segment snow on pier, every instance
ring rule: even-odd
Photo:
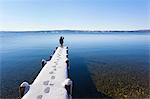
[[[20,86],[20,92],[21,94],[22,90],[23,90],[23,97],[22,95],[21,99],[71,99],[72,87],[72,82],[68,77],[68,61],[69,63],[67,56],[68,58],[68,48],[66,47],[58,47],[55,51],[53,55],[49,61],[46,61],[42,60],[42,64],[44,64],[42,69],[34,81],[31,85],[27,85],[29,84],[27,82],[23,82]],[[21,89],[21,88],[25,88],[23,89]]]

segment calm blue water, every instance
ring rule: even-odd
[[[55,47],[59,46],[58,40],[60,36],[65,36],[65,43],[69,48],[69,55],[71,67],[70,74],[72,80],[74,84],[73,89],[73,97],[77,98],[96,97],[106,97],[101,93],[97,92],[95,85],[90,75],[88,64],[90,61],[94,61],[98,63],[104,62],[108,64],[112,64],[115,71],[115,65],[122,64],[133,66],[138,66],[133,70],[141,72],[140,66],[142,65],[142,71],[146,74],[149,68],[149,41],[150,33],[138,33],[134,32],[126,33],[121,32],[119,33],[81,33],[83,32],[75,33],[56,33],[58,34],[45,32],[43,33],[34,33],[30,32],[24,33],[12,33],[10,32],[6,33],[0,32],[0,58],[1,62],[0,67],[0,78],[1,82],[0,95],[1,98],[18,98],[18,87],[23,81],[27,81],[31,83],[35,78],[41,69],[41,59],[43,58],[48,59],[52,53]]]

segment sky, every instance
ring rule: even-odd
[[[19,31],[50,30],[133,30],[146,29],[150,29],[150,0],[0,0],[0,31]]]

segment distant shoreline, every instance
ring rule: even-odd
[[[37,31],[39,30],[35,31],[0,31],[1,32],[16,32],[14,33],[19,32],[23,32],[21,33],[26,32],[37,32],[35,33],[40,32],[50,32],[54,33],[65,32],[97,32],[95,33],[99,32],[103,33],[101,32],[150,32],[150,29],[146,29],[148,30],[41,30]]]

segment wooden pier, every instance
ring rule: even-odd
[[[20,98],[23,99],[72,99],[72,82],[69,78],[69,68],[68,51],[68,47],[57,47],[53,54],[48,61],[44,60],[42,60],[42,64],[43,68],[42,69],[32,84],[28,84],[27,82],[23,82],[20,86],[19,88]]]

